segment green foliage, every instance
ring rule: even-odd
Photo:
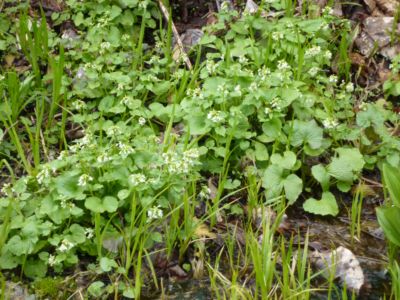
[[[400,173],[398,169],[393,167],[388,164],[384,164],[382,168],[382,173],[385,186],[389,192],[390,198],[393,206],[385,207],[381,207],[376,209],[378,221],[384,232],[387,238],[393,243],[398,246],[400,246],[400,189],[399,191],[400,183]]]
[[[191,49],[199,53],[193,70],[185,70],[182,57],[174,61],[171,55],[171,33],[169,29],[152,30],[160,20],[160,14],[154,1],[83,1],[67,0],[64,12],[51,14],[52,23],[58,27],[66,20],[72,20],[78,30],[75,36],[57,32],[47,26],[44,14],[37,20],[28,16],[24,10],[5,10],[5,14],[19,13],[18,28],[0,18],[0,35],[7,37],[0,45],[16,55],[22,55],[15,47],[18,35],[23,55],[33,68],[20,73],[9,69],[0,79],[0,92],[3,97],[0,103],[0,156],[12,161],[17,152],[28,175],[2,187],[0,214],[2,222],[0,242],[0,268],[7,270],[21,269],[27,277],[40,278],[51,272],[59,273],[76,264],[83,256],[92,262],[97,273],[127,278],[118,288],[98,280],[89,286],[88,293],[95,298],[121,290],[126,298],[140,297],[143,257],[152,269],[148,253],[156,243],[165,243],[169,256],[179,247],[179,258],[183,259],[195,236],[196,227],[209,218],[213,226],[218,214],[225,209],[232,215],[244,214],[240,203],[224,203],[247,182],[252,182],[252,206],[263,200],[285,205],[308,198],[303,206],[306,211],[322,215],[336,215],[339,209],[331,189],[348,192],[364,170],[386,161],[394,167],[400,162],[400,141],[392,132],[398,125],[398,117],[387,102],[359,103],[355,100],[353,85],[347,77],[349,65],[347,54],[348,23],[325,14],[318,18],[294,17],[290,1],[266,3],[264,9],[285,10],[274,18],[267,19],[257,14],[239,14],[235,11],[222,11],[216,23],[207,28],[198,48]],[[262,242],[261,248],[268,251],[268,258],[258,251],[258,240],[252,236],[252,257],[256,263],[275,265],[270,244],[271,231]],[[256,279],[262,294],[268,295],[263,271],[267,271],[267,285],[272,286],[273,272],[261,264]],[[341,78],[329,71],[333,54],[340,50]],[[322,186],[321,200],[315,200],[308,192],[316,181],[305,179],[311,175]],[[196,206],[203,201],[209,209],[203,220],[194,222]],[[135,285],[127,279],[135,273]],[[210,189],[204,186],[207,177]]]

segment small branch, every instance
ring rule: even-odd
[[[189,58],[185,51],[183,44],[181,40],[178,32],[173,22],[171,18],[171,20],[172,30],[178,46],[180,51],[184,54],[184,59],[187,66],[190,70],[193,68]],[[169,22],[169,20],[170,16],[168,11],[164,4],[163,5],[162,0],[158,0],[159,4],[160,7],[166,21]]]

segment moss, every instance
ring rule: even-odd
[[[33,285],[34,290],[36,295],[41,299],[47,297],[45,298],[54,299],[60,299],[60,295],[62,291],[62,278],[57,278],[45,277],[47,278],[40,279],[36,281]]]

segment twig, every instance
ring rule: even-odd
[[[192,65],[189,58],[184,49],[184,47],[177,30],[171,18],[171,20],[172,30],[178,46],[182,54],[183,52],[184,56],[184,59],[187,66],[190,70],[192,69]],[[169,20],[170,16],[168,11],[164,4],[163,5],[162,0],[158,0],[161,10],[167,22],[169,22]]]

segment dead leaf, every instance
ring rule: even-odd
[[[194,232],[194,236],[195,235],[200,238],[204,238],[205,237],[214,239],[215,237],[216,239],[216,234],[210,231],[209,227],[206,224],[202,223],[197,226]]]
[[[365,280],[363,271],[358,260],[354,254],[348,249],[341,246],[336,249],[336,250],[324,252],[314,251],[311,255],[311,260],[317,268],[321,270],[328,269],[325,273],[324,271],[325,276],[329,276],[329,269],[335,268],[335,278],[339,278],[341,282],[346,284],[347,288],[359,293],[360,289],[363,285]]]

